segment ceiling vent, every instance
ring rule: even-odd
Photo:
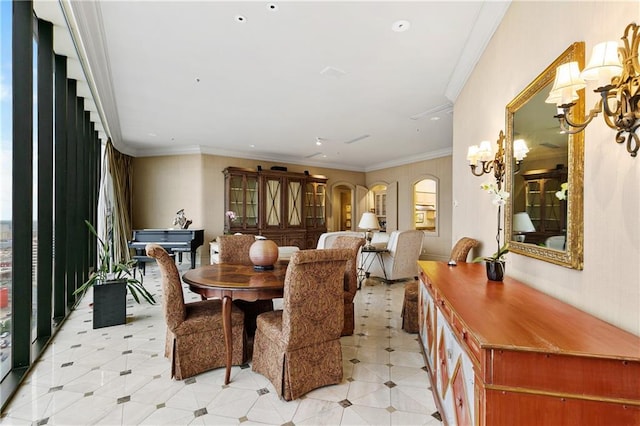
[[[322,154],[321,152],[317,152],[306,156],[304,157],[308,159]]]
[[[347,74],[346,73],[346,72],[340,69],[334,67],[328,66],[321,70],[319,74],[323,75],[332,77],[339,78]]]
[[[351,144],[367,138],[371,136],[369,134],[365,134],[363,135],[362,135],[353,139],[343,142],[346,144]]]

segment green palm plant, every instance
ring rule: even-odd
[[[111,262],[111,249],[110,245],[100,238],[94,227],[89,221],[84,220],[91,233],[96,237],[100,247],[99,254],[99,261],[95,270],[83,284],[73,292],[74,295],[80,294],[84,295],[88,289],[99,283],[110,280],[126,280],[127,289],[138,304],[142,298],[151,304],[155,304],[154,296],[144,286],[141,280],[137,279],[133,272],[136,264],[136,260],[130,260],[123,262]]]

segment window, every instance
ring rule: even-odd
[[[415,229],[426,231],[428,233],[437,233],[437,180],[428,178],[420,181],[414,184],[414,225]]]
[[[12,175],[13,171],[12,156],[12,15],[12,2],[0,1],[0,54],[1,58],[0,75],[0,346],[7,346],[11,338],[8,333],[10,332],[11,308],[10,300],[11,294],[13,252],[12,223],[12,188],[13,184]],[[10,350],[6,347],[0,349],[0,377],[4,378],[10,370],[11,364]]]

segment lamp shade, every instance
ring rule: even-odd
[[[556,73],[554,83],[549,95],[545,102],[550,103],[555,103],[558,105],[567,104],[579,98],[577,91],[584,88],[586,84],[580,76],[579,66],[577,62],[571,62],[560,65],[556,70]]]
[[[514,214],[513,219],[513,230],[516,232],[535,232],[536,230],[532,222],[530,217],[527,212],[520,212]]]
[[[582,72],[581,77],[585,80],[597,80],[600,87],[611,84],[611,78],[621,74],[622,70],[622,66],[618,54],[618,41],[608,41],[596,45],[593,49],[591,58],[587,66]]]
[[[526,156],[529,151],[529,148],[528,148],[524,139],[518,139],[514,141],[514,157],[519,161],[523,160]]]
[[[379,229],[380,227],[377,218],[375,214],[370,212],[363,213],[358,225],[358,228],[363,229],[370,230]]]

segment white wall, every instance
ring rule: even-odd
[[[585,41],[587,61],[594,45],[601,41],[619,39],[630,22],[640,23],[640,2],[513,2],[482,57],[455,104],[454,113],[453,184],[453,217],[452,241],[466,235],[480,239],[484,243],[480,253],[487,255],[495,252],[496,211],[487,194],[478,187],[490,178],[476,178],[470,172],[466,157],[467,147],[486,139],[495,141],[500,130],[505,128],[505,106],[561,53],[574,41]],[[614,142],[615,132],[607,127],[599,116],[587,129],[585,135],[584,200],[584,271],[577,271],[515,254],[508,254],[507,274],[594,315],[640,336],[640,158],[631,158],[624,147]],[[586,108],[590,110],[596,101],[596,95],[588,90]]]

